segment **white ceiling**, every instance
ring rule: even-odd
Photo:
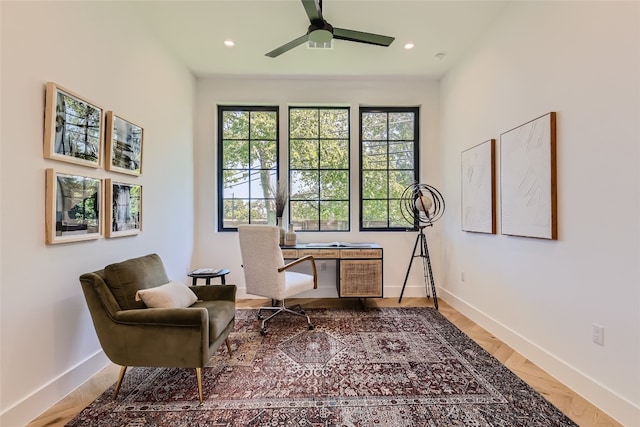
[[[498,1],[364,0],[324,0],[322,5],[324,19],[335,27],[392,36],[396,39],[388,48],[334,39],[332,50],[308,49],[305,43],[275,58],[266,57],[266,53],[306,33],[309,22],[300,0],[200,0],[196,1],[134,1],[130,3],[142,23],[197,76],[218,75],[305,76],[346,76],[359,75],[382,76],[419,76],[439,78],[490,28],[493,21],[509,2],[505,0]],[[232,49],[223,45],[224,39],[231,39],[236,43]],[[410,41],[416,45],[413,50],[405,50],[403,46]],[[447,53],[441,60],[435,56],[440,52]]]

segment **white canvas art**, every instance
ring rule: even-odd
[[[462,210],[461,214],[462,220],[462,230],[466,231],[486,233],[496,233],[495,198],[495,186],[494,182],[495,170],[495,140],[491,139],[462,152],[461,159],[462,179]]]
[[[551,112],[501,135],[500,144],[500,184],[501,228],[502,234],[550,239],[557,239],[556,212],[555,136],[555,113]]]

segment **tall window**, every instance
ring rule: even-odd
[[[414,227],[401,216],[400,201],[404,189],[418,179],[419,108],[378,108],[360,107],[360,163],[361,167],[360,186],[360,230],[367,231],[405,230]]]
[[[349,108],[324,108],[290,107],[289,112],[289,167],[290,201],[289,218],[295,229],[311,231],[348,231],[350,227],[349,218],[349,116]]]
[[[218,230],[236,230],[239,224],[275,222],[275,193],[277,186],[278,142],[278,107],[244,107],[218,106]]]

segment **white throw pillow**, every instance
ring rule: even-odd
[[[182,308],[190,306],[198,300],[196,294],[183,283],[175,281],[171,281],[167,284],[151,288],[137,291],[135,297],[136,301],[142,300],[148,308]]]

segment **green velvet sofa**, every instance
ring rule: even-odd
[[[104,269],[80,275],[80,281],[99,341],[106,355],[112,362],[122,366],[114,394],[116,398],[127,366],[195,368],[200,402],[203,400],[202,383],[202,369],[221,344],[225,342],[230,356],[231,352],[228,336],[235,324],[235,285],[189,286],[198,298],[196,302],[186,308],[148,308],[143,301],[136,300],[137,291],[159,287],[170,282],[161,259],[156,253],[109,265]]]

